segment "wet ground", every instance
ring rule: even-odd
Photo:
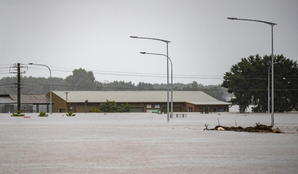
[[[37,117],[37,113],[25,115],[32,118],[12,117],[8,114],[0,114],[0,173],[131,173],[243,173],[298,173],[298,113],[282,114],[275,114],[275,126],[286,132],[282,134],[266,133],[255,133],[224,131],[202,131],[208,123],[210,127],[214,127],[219,123],[225,126],[254,126],[258,121],[262,124],[270,125],[270,114],[237,114],[233,113],[209,114],[187,113],[187,118],[172,118],[168,124],[165,114],[161,115],[147,113],[125,114],[89,114],[77,113],[75,117],[68,117],[63,114],[53,114],[45,118]]]

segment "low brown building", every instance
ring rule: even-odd
[[[167,91],[52,91],[53,112],[66,112],[70,111],[77,112],[88,112],[94,109],[98,109],[100,104],[109,101],[115,101],[118,105],[127,103],[130,107],[130,112],[167,112]],[[173,91],[173,112],[228,112],[230,103],[220,101],[212,97],[201,91]],[[49,93],[47,95],[49,98]]]

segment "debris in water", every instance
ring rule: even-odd
[[[237,126],[237,123],[236,126],[237,127],[232,126],[230,127],[218,125],[215,128],[209,129],[208,128],[209,125],[205,124],[205,127],[207,127],[203,130],[212,130],[229,131],[246,132],[251,132],[268,133],[283,133],[278,127],[274,129],[271,128],[274,126],[269,126],[258,123],[257,122],[255,126],[251,126],[244,128],[240,126]]]
[[[204,130],[210,130],[208,128],[209,124],[205,124],[205,126]]]

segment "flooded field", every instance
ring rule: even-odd
[[[223,131],[203,131],[205,123],[214,128],[218,123],[225,126],[254,126],[258,121],[262,124],[270,125],[270,114],[237,114],[233,113],[209,114],[187,113],[187,118],[173,118],[168,123],[165,114],[160,115],[148,113],[120,114],[93,114],[77,113],[75,117],[68,117],[64,114],[56,113],[44,118],[38,117],[36,113],[25,114],[32,118],[12,117],[8,114],[0,114],[0,173],[124,173],[216,173],[281,173],[294,174],[298,173],[298,113],[280,114],[275,114],[275,127],[279,127],[285,133],[281,134],[267,133],[254,133]]]

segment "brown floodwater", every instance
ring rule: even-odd
[[[214,127],[219,123],[225,126],[254,126],[257,122],[268,125],[270,124],[270,114],[255,114],[213,113],[209,114],[187,113],[187,118],[174,118],[167,122],[166,114],[161,115],[149,113],[105,114],[93,114],[77,113],[75,117],[68,117],[60,113],[55,113],[45,118],[38,117],[36,113],[27,113],[32,118],[12,117],[8,114],[0,114],[0,173],[92,173],[213,173],[298,173],[298,113],[280,114],[275,114],[275,126],[286,132],[282,134],[266,133],[256,133],[221,131],[203,131],[205,124],[209,124],[209,128]]]

